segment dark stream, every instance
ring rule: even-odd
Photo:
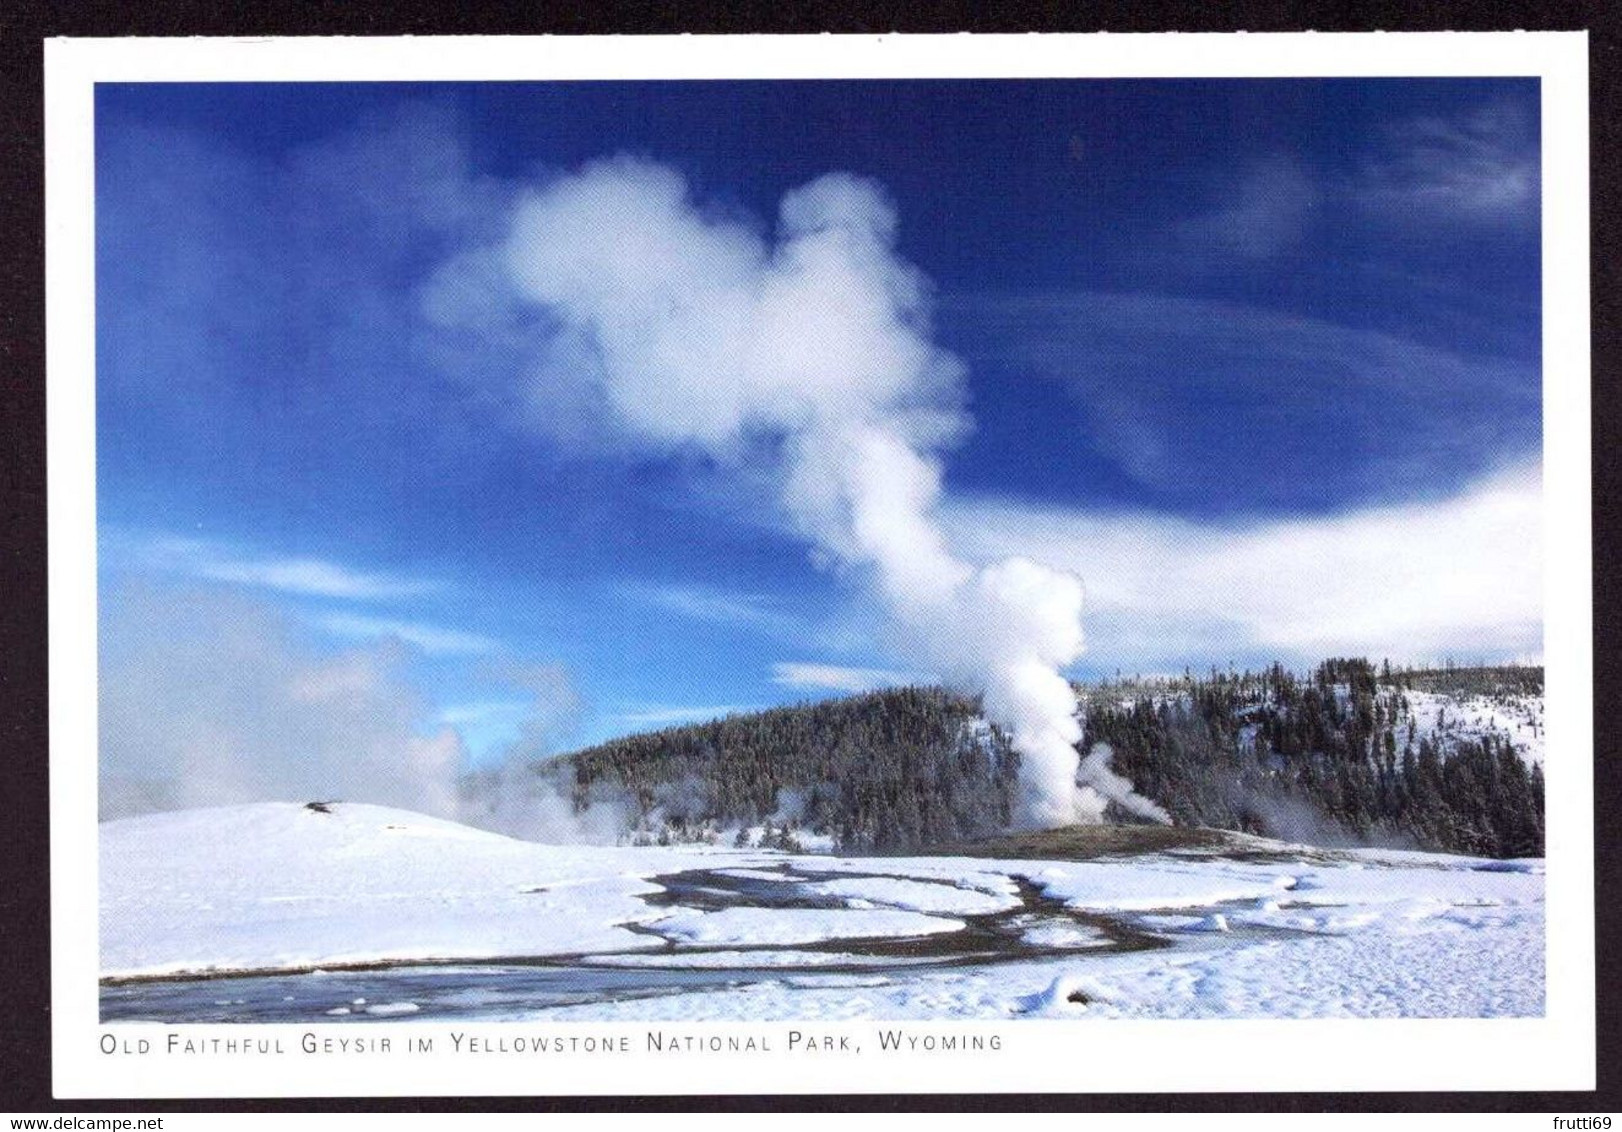
[[[922,936],[830,940],[794,945],[687,945],[665,941],[651,949],[556,956],[380,964],[364,968],[192,978],[165,978],[103,983],[100,1002],[103,1021],[157,1021],[175,1023],[389,1021],[408,1019],[487,1020],[569,1006],[729,989],[776,980],[810,988],[829,977],[890,976],[911,970],[986,965],[1057,956],[1073,959],[1169,945],[1167,939],[1120,919],[1075,912],[1017,877],[1019,904],[1007,910],[979,915],[952,914],[965,925],[960,930]],[[651,878],[661,889],[642,898],[650,904],[714,911],[734,907],[797,909],[848,907],[845,898],[807,890],[808,883],[873,875],[777,869],[783,880],[741,876],[718,870],[695,870]],[[1031,928],[1050,925],[1083,929],[1094,937],[1085,948],[1039,945],[1024,936]],[[704,966],[705,957],[721,951],[737,958],[725,967]],[[771,953],[773,964],[749,965],[751,953]],[[658,936],[655,926],[625,925],[643,934]],[[804,963],[782,963],[797,954]]]

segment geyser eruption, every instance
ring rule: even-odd
[[[954,682],[983,690],[987,717],[1006,728],[1022,759],[1022,824],[1044,827],[1101,818],[1107,799],[1136,797],[1103,759],[1079,763],[1075,696],[1060,670],[1083,650],[1081,581],[1028,560],[1012,559],[978,568],[952,555],[934,515],[942,484],[937,452],[963,432],[962,366],[928,339],[926,280],[893,251],[896,216],[878,185],[844,174],[826,175],[783,198],[775,246],[743,223],[699,211],[679,174],[657,165],[621,158],[593,165],[523,197],[503,254],[518,291],[557,318],[621,423],[648,442],[698,446],[722,461],[768,453],[780,473],[780,504],[809,541],[876,593],[907,650]]]

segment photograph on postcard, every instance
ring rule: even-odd
[[[100,84],[95,93],[100,1019],[111,1022],[1540,1017],[1545,1003],[1542,408],[1539,81],[1511,78]]]

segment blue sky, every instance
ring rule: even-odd
[[[880,183],[899,221],[896,250],[929,280],[933,341],[961,361],[969,432],[944,449],[943,529],[972,560],[1024,553],[1077,572],[1088,587],[1088,650],[1073,674],[1161,670],[1352,651],[1421,659],[1539,654],[1537,494],[1541,425],[1537,82],[1448,80],[106,86],[97,89],[98,484],[105,679],[160,714],[186,705],[172,639],[263,623],[290,660],[240,697],[284,696],[310,672],[348,663],[414,737],[450,734],[467,760],[486,761],[515,741],[554,748],[670,722],[930,675],[893,647],[862,588],[820,564],[773,507],[760,466],[629,438],[576,390],[546,380],[571,361],[545,314],[478,299],[461,266],[509,232],[515,197],[599,159],[627,154],[680,172],[704,215],[768,236],[783,194],[836,170]],[[218,616],[153,617],[176,604]]]

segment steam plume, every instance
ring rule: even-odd
[[[986,715],[1006,728],[1022,759],[1022,823],[1048,826],[1101,818],[1106,798],[1133,795],[1102,758],[1078,767],[1076,698],[1060,670],[1082,652],[1082,587],[1078,578],[1017,557],[979,568],[953,555],[936,520],[942,473],[936,453],[964,432],[961,365],[928,339],[927,280],[893,251],[896,217],[879,185],[844,174],[829,174],[784,196],[775,246],[742,222],[705,214],[692,204],[681,176],[659,165],[620,158],[588,167],[522,198],[504,255],[519,292],[561,321],[577,365],[585,365],[621,424],[650,443],[699,447],[724,462],[768,454],[780,472],[780,503],[799,530],[825,557],[872,588],[889,614],[904,648],[955,682],[983,690]]]

